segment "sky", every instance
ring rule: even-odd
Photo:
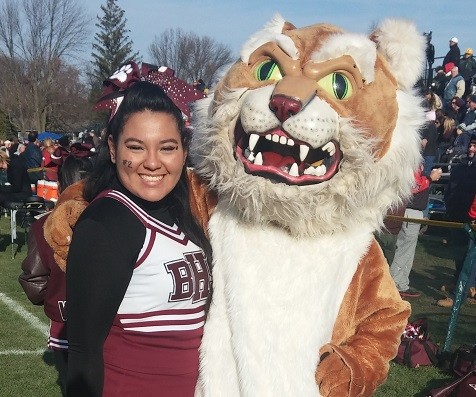
[[[383,18],[403,18],[413,20],[421,33],[432,31],[432,43],[435,47],[435,57],[443,57],[448,52],[449,39],[455,36],[459,38],[459,46],[462,53],[469,47],[476,49],[476,37],[474,33],[474,4],[468,0],[454,2],[439,0],[272,0],[265,1],[248,0],[117,0],[117,4],[124,10],[127,21],[126,27],[130,30],[129,36],[133,43],[135,51],[139,51],[144,62],[151,61],[148,49],[154,38],[169,28],[180,28],[184,31],[211,37],[219,43],[228,45],[237,58],[242,45],[250,35],[259,30],[277,13],[297,27],[301,27],[324,22],[333,24],[353,33],[369,33],[372,26]],[[103,16],[100,7],[107,0],[81,0],[80,2],[92,19],[91,39],[95,32],[96,15]],[[434,66],[440,65],[442,60],[435,60]]]

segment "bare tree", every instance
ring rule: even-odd
[[[89,27],[91,22],[77,0],[3,0],[0,9],[0,64],[5,72],[1,78],[0,93],[0,106],[22,130],[28,129],[45,130],[47,120],[53,108],[52,104],[58,91],[55,89],[59,74],[66,59],[75,57],[87,42]]]
[[[208,87],[215,77],[217,71],[223,66],[233,61],[231,50],[226,46],[217,42],[213,39],[207,36],[200,37],[193,33],[186,33],[179,28],[167,30],[159,36],[155,36],[153,41],[149,48],[149,53],[153,63],[163,66],[167,66],[174,70],[177,76],[189,82],[195,81],[201,77]]]

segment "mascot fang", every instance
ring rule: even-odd
[[[389,361],[395,356],[410,311],[409,304],[401,300],[381,251],[373,237],[373,231],[380,227],[386,211],[409,196],[414,172],[420,162],[418,131],[424,120],[419,98],[411,91],[423,68],[425,41],[411,22],[385,19],[370,36],[348,33],[332,25],[320,24],[298,29],[277,14],[272,21],[248,40],[243,47],[240,60],[234,64],[218,84],[212,101],[199,103],[194,115],[196,122],[190,153],[196,172],[218,196],[218,202],[209,222],[209,232],[214,253],[213,294],[201,349],[200,376],[196,395],[213,397],[300,396],[371,396],[388,375]]]

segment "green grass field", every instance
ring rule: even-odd
[[[11,251],[9,219],[3,216],[0,219],[0,364],[2,374],[0,378],[0,397],[61,397],[60,389],[57,383],[57,374],[54,367],[52,354],[45,349],[48,322],[42,308],[31,304],[24,294],[17,280],[20,270],[21,262],[26,254],[25,237],[20,228],[16,246],[17,252],[13,260]],[[441,284],[450,282],[453,268],[448,248],[442,243],[441,238],[430,231],[432,235],[421,237],[417,249],[411,280],[411,285],[422,292],[422,297],[409,299],[412,305],[412,319],[423,317],[429,318],[430,332],[434,341],[443,346],[448,324],[450,309],[441,308],[435,305],[435,301],[443,295],[438,291]],[[397,365],[392,363],[388,381],[377,390],[376,397],[424,397],[429,389],[441,386],[452,378],[434,367],[424,367],[412,369]],[[453,340],[452,349],[464,343],[474,344],[476,333],[476,306],[464,304],[460,312],[458,323]]]

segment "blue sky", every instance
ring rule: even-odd
[[[118,0],[118,5],[125,10],[130,37],[134,43],[134,49],[140,52],[145,62],[149,60],[148,48],[156,35],[160,35],[166,29],[179,27],[185,31],[209,36],[221,43],[229,46],[234,54],[238,55],[241,45],[247,38],[270,20],[275,13],[279,13],[286,19],[298,27],[324,22],[331,23],[351,32],[368,33],[372,25],[385,17],[396,17],[414,20],[419,31],[424,32],[433,31],[433,44],[436,50],[436,56],[444,56],[448,50],[449,39],[454,36],[458,37],[462,53],[468,47],[472,47],[476,50],[474,4],[468,0],[454,2],[438,0],[273,0],[265,1],[249,0]],[[82,0],[81,3],[91,15],[93,28],[96,21],[96,15],[101,14],[100,5],[105,4],[107,0]],[[435,62],[435,66],[441,64],[441,60]]]

